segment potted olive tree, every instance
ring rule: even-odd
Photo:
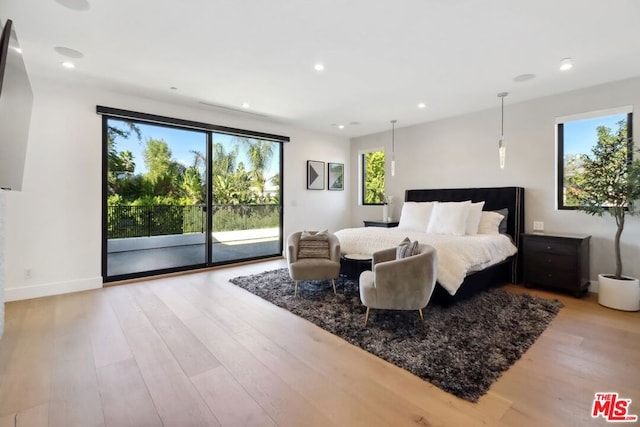
[[[620,310],[635,311],[640,310],[640,286],[637,278],[624,276],[621,255],[620,240],[625,224],[626,217],[640,213],[639,205],[640,199],[640,160],[632,160],[633,144],[627,133],[627,120],[618,123],[618,129],[615,133],[605,126],[597,127],[598,141],[592,149],[592,155],[583,155],[583,170],[574,175],[572,189],[580,209],[588,214],[601,216],[608,214],[614,217],[617,227],[614,239],[614,245],[616,269],[615,274],[599,274],[599,304]]]

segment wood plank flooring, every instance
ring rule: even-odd
[[[536,343],[491,388],[476,404],[461,400],[416,377],[353,346],[298,317],[228,283],[229,278],[286,266],[283,260],[276,260],[130,284],[73,294],[7,303],[6,308],[6,332],[0,343],[0,427],[181,426],[565,426],[608,425],[602,418],[592,419],[590,413],[595,392],[615,391],[632,400],[631,413],[640,415],[640,313],[619,312],[598,306],[594,295],[582,299],[511,285],[505,289],[563,300],[565,307]]]

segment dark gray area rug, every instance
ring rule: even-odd
[[[407,370],[446,391],[473,402],[486,393],[493,382],[517,360],[536,340],[563,306],[561,302],[528,295],[510,293],[498,288],[484,292],[469,300],[447,307],[428,305],[424,311],[425,322],[421,322],[417,311],[372,310],[367,327],[363,325],[366,308],[361,304],[357,284],[350,280],[337,280],[337,295],[333,294],[330,281],[304,281],[299,284],[298,297],[294,297],[294,282],[290,279],[287,269],[279,269],[255,275],[232,278],[231,282],[297,315],[383,359]]]

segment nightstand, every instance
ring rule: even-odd
[[[580,297],[587,291],[589,284],[589,247],[591,235],[557,234],[523,234],[523,247],[524,281],[525,286],[539,285],[551,287],[570,292],[576,297]]]
[[[373,221],[368,221],[366,220],[362,222],[364,222],[364,226],[367,227],[379,227],[388,228],[397,227],[399,223],[400,222],[396,222]]]

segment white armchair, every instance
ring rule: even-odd
[[[365,319],[366,326],[371,309],[418,310],[421,318],[424,320],[422,309],[427,306],[435,285],[437,277],[437,254],[435,248],[424,244],[420,244],[418,254],[396,260],[396,248],[391,248],[373,253],[372,271],[365,271],[361,273],[359,282],[361,302],[367,307]]]
[[[328,249],[328,253],[327,257],[309,257],[301,258],[299,255],[301,232],[295,232],[287,237],[287,260],[290,277],[295,281],[294,296],[297,296],[297,290],[299,281],[304,280],[331,280],[334,294],[336,294],[335,281],[339,274],[340,270],[340,244],[338,239],[333,233],[327,233]]]

